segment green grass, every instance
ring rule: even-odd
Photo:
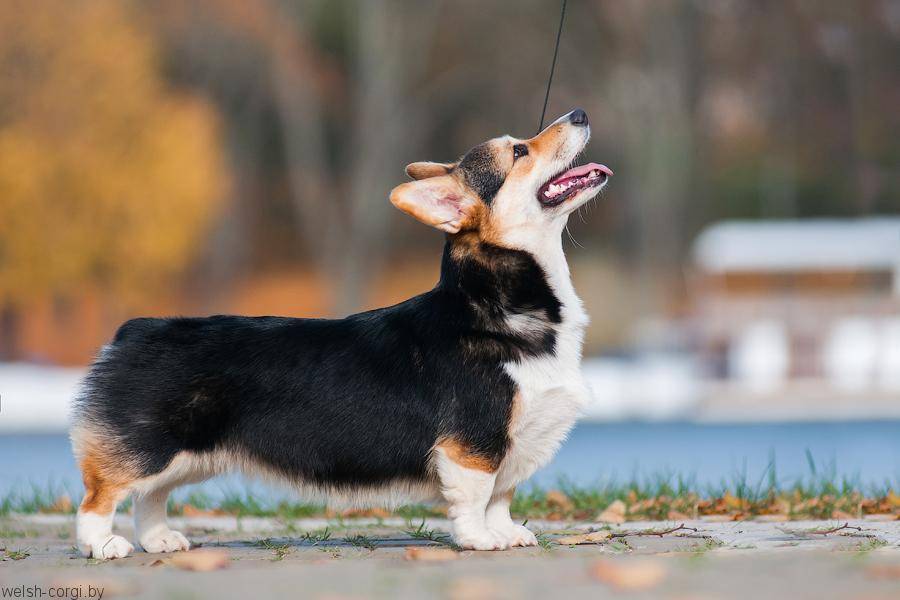
[[[393,514],[406,520],[411,521],[416,519],[437,518],[445,516],[444,512],[437,507],[421,504],[402,506],[393,511]]]
[[[855,550],[861,554],[867,554],[872,551],[890,544],[886,541],[880,538],[871,538],[860,543]]]
[[[352,546],[365,548],[371,551],[375,550],[377,546],[374,540],[367,536],[358,533],[357,535],[345,537],[344,541]]]
[[[418,526],[414,526],[411,522],[407,522],[407,529],[404,530],[405,533],[414,539],[432,541],[437,542],[442,544],[447,542],[447,536],[446,534],[435,529],[430,529],[426,527],[426,523],[424,519],[422,519]]]
[[[545,534],[540,533],[535,536],[538,542],[538,546],[543,550],[547,552],[551,551],[553,549],[554,543],[550,537]]]
[[[261,548],[271,551],[273,555],[272,561],[282,561],[292,550],[290,544],[276,544],[270,537],[256,542],[256,545]]]
[[[330,528],[326,527],[323,529],[310,531],[306,532],[301,536],[301,540],[312,545],[317,545],[330,539],[332,534]]]
[[[23,560],[29,557],[30,553],[23,549],[13,550],[7,549],[3,551],[3,560],[9,560],[16,561]]]
[[[830,519],[849,518],[871,513],[900,512],[900,481],[885,480],[879,484],[863,483],[857,475],[839,475],[835,460],[819,462],[807,451],[807,474],[794,480],[786,480],[778,476],[774,454],[770,456],[768,466],[761,476],[751,480],[745,463],[728,477],[713,485],[700,485],[693,476],[672,472],[663,472],[642,476],[635,474],[624,479],[608,478],[591,485],[578,485],[562,478],[552,490],[534,485],[520,487],[513,500],[510,511],[518,519],[539,519],[543,518],[592,520],[614,501],[619,500],[627,505],[627,518],[668,520],[710,514],[728,514],[743,518],[772,513],[794,518]],[[169,501],[170,514],[183,514],[187,506],[203,511],[218,511],[239,517],[267,517],[283,520],[289,530],[296,519],[328,516],[339,529],[344,518],[351,519],[355,514],[336,514],[317,503],[266,500],[247,490],[231,490],[219,499],[194,491],[183,501]],[[61,486],[48,483],[14,491],[0,498],[0,516],[12,513],[73,512],[78,498]],[[410,523],[422,521],[423,525],[410,530],[420,532],[426,519],[446,516],[443,506],[416,504],[398,508],[391,514]],[[129,512],[130,500],[119,506],[119,512]],[[72,503],[59,502],[62,497],[72,498]]]
[[[451,548],[457,550],[461,550],[461,548],[455,544],[449,534],[433,529],[426,528],[425,519],[422,519],[420,523],[416,526],[411,522],[407,520],[407,528],[403,531],[413,539],[431,541]]]
[[[40,537],[40,532],[33,529],[28,529],[24,530],[20,529],[13,529],[0,526],[0,539],[18,539],[30,537]]]
[[[202,492],[192,492],[182,503],[169,499],[169,513],[177,515],[183,514],[185,505],[200,510],[219,510],[240,517],[272,517],[289,520],[319,516],[325,512],[325,506],[321,504],[283,501],[274,504],[258,498],[248,491],[236,491],[232,490],[225,493],[224,497],[217,501]]]
[[[73,497],[65,487],[51,482],[41,485],[33,483],[22,489],[15,489],[0,499],[0,517],[13,513],[23,513],[27,514],[43,512],[62,512],[71,514],[75,512],[76,505],[73,501],[68,502],[68,506],[63,510],[65,502],[60,499]]]

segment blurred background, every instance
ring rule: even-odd
[[[85,367],[124,319],[141,315],[268,314],[330,317],[397,302],[431,288],[437,278],[443,236],[392,209],[386,197],[412,160],[451,161],[477,142],[505,133],[529,138],[537,129],[559,16],[558,2],[523,0],[514,2],[363,0],[6,0],[0,11],[0,490],[51,478],[80,489],[64,431],[69,403]],[[595,401],[554,464],[538,477],[584,480],[640,471],[690,473],[703,481],[778,468],[785,476],[807,470],[810,456],[867,481],[900,480],[900,0],[772,0],[573,0],[569,5],[548,113],[550,119],[579,105],[589,113],[594,135],[587,155],[617,172],[600,201],[572,216],[566,246],[576,286],[592,318],[586,345],[585,372],[595,391]]]

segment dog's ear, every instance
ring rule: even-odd
[[[441,163],[425,161],[412,163],[406,166],[405,171],[408,176],[415,180],[419,180],[448,174],[455,165],[452,163]]]
[[[427,224],[449,233],[455,233],[469,226],[477,213],[478,202],[452,175],[443,175],[401,184],[391,191],[390,200],[394,206]]]

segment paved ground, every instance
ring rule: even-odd
[[[844,523],[822,522],[761,523],[757,522],[686,522],[688,528],[662,536],[627,535],[634,532],[671,527],[673,523],[630,523],[612,528],[613,537],[598,544],[569,546],[554,543],[564,535],[599,527],[595,524],[529,523],[541,535],[542,547],[499,552],[454,552],[427,537],[440,538],[447,521],[429,520],[413,538],[408,525],[398,520],[359,520],[340,522],[311,519],[286,523],[265,519],[199,518],[171,521],[201,547],[187,555],[158,555],[139,553],[126,559],[103,563],[79,557],[73,547],[73,519],[56,515],[0,518],[0,599],[20,588],[23,597],[60,597],[64,588],[78,590],[82,598],[102,587],[103,597],[188,598],[266,598],[289,597],[328,599],[383,598],[447,598],[452,599],[618,597],[689,599],[778,598],[900,599],[900,521],[884,522],[859,521],[827,534]],[[222,567],[209,573],[185,570],[217,566]],[[130,536],[128,519],[116,525]]]

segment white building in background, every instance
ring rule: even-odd
[[[734,381],[751,391],[770,392],[796,381],[819,381],[842,393],[900,392],[900,218],[724,222],[708,227],[697,239],[692,252],[697,270],[692,328],[702,355],[717,377]]]

